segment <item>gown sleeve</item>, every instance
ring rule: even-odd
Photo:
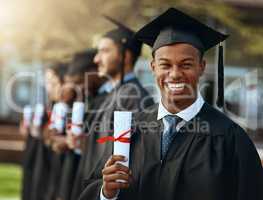
[[[91,180],[90,184],[87,185],[84,190],[81,194],[78,200],[100,200],[100,193],[102,186],[102,179],[97,179],[92,181]]]

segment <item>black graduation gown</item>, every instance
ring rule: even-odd
[[[44,141],[42,137],[42,132],[46,125],[48,121],[48,115],[49,114],[45,113],[42,123],[43,123],[43,125],[40,129],[40,137],[34,138],[36,148],[33,150],[35,154],[34,167],[32,177],[32,184],[31,189],[29,192],[30,197],[29,200],[44,200],[44,197],[46,193],[47,179],[49,172],[49,168],[50,159],[49,150],[44,143]]]
[[[62,169],[59,187],[58,195],[58,199],[63,200],[69,200],[71,196],[72,188],[75,179],[81,156],[82,155],[77,154],[73,151],[70,151],[65,154],[65,159],[63,163],[63,167]]]
[[[107,131],[113,130],[113,117],[114,111],[119,110],[117,111],[123,110],[137,112],[154,104],[153,100],[149,94],[142,86],[139,82],[137,78],[132,79],[132,80],[125,82],[122,86],[118,87],[112,92],[108,94],[107,98],[101,106],[100,109],[104,112],[97,113],[93,120],[89,130],[89,136],[87,140],[87,147],[83,157],[82,157],[78,171],[78,184],[74,186],[74,195],[71,200],[77,200],[83,189],[84,189],[85,181],[84,179],[89,179],[87,180],[97,178],[93,176],[97,170],[102,171],[96,166],[100,166],[101,163],[112,154],[112,147],[113,147],[111,143],[107,143],[103,145],[98,144],[96,140],[101,137],[111,135],[113,134]]]
[[[73,151],[69,151],[65,153],[65,158],[61,174],[60,186],[58,194],[58,198],[62,200],[70,200],[74,183],[82,180],[75,180],[75,179],[79,165],[80,157],[81,159],[81,154],[77,154]],[[105,99],[106,95],[105,93],[99,95],[92,99],[89,99],[87,103],[90,102],[90,103],[87,107],[94,110],[98,108],[103,101]],[[87,110],[85,123],[85,127],[89,127],[89,124],[92,120],[94,116],[94,113],[89,113],[89,110]]]
[[[61,178],[62,167],[63,165],[65,154],[63,153],[57,153],[51,150],[50,157],[51,161],[50,162],[50,168],[48,182],[47,187],[47,191],[45,196],[45,200],[56,200],[60,186],[59,186]]]
[[[200,112],[193,119],[180,129],[173,141],[169,149],[165,158],[161,160],[161,150],[160,146],[163,129],[162,120],[157,120],[157,106],[153,107],[153,114],[141,113],[135,117],[135,126],[131,141],[130,166],[133,176],[133,181],[129,189],[120,191],[119,200],[143,200],[147,199],[178,200],[263,200],[263,171],[259,157],[253,144],[245,132],[239,126],[229,119],[223,114],[206,103],[205,103]],[[102,184],[101,173],[98,173],[93,176],[96,179],[90,179],[86,181],[86,187],[79,200],[89,199],[92,200],[99,199],[100,191]],[[99,172],[103,167],[106,161],[106,157],[97,167]]]
[[[39,138],[38,140],[37,138],[37,146],[36,155],[35,166],[33,176],[33,183],[32,188],[30,193],[31,195],[31,200],[44,200],[47,191],[48,181],[50,171],[50,167],[51,151],[45,144],[43,140],[44,139]]]
[[[32,199],[30,198],[32,187],[33,178],[32,180],[36,157],[37,143],[38,145],[37,140],[29,134],[26,140],[25,148],[23,158],[23,170],[22,189],[22,200],[28,200]]]

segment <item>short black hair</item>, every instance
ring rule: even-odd
[[[124,45],[116,41],[111,38],[108,39],[114,40],[113,41],[117,46],[120,53],[121,53],[121,48],[124,48],[125,52],[127,50],[131,52],[132,57],[131,58],[131,62],[133,65],[133,67],[140,56],[140,53],[136,53],[130,49],[129,48],[125,48],[125,46],[122,46]]]

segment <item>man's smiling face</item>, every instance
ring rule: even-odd
[[[179,43],[175,44],[161,47],[154,52],[154,58],[151,63],[151,67],[161,92],[162,100],[163,104],[171,111],[177,111],[185,108],[192,104],[195,101],[196,97],[199,79],[203,73],[205,68],[205,61],[201,58],[199,50],[192,46],[188,44],[184,43]]]

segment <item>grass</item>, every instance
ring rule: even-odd
[[[0,200],[19,200],[20,192],[21,181],[22,173],[21,168],[19,165],[9,164],[0,164]]]

